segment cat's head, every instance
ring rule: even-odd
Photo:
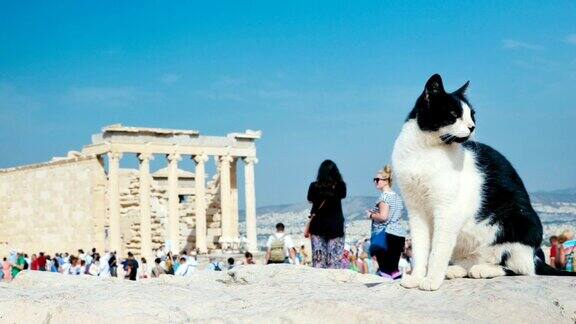
[[[415,109],[417,124],[421,130],[427,132],[441,140],[444,144],[462,143],[468,140],[473,133],[475,128],[475,113],[464,94],[470,82],[467,82],[457,90],[451,93],[447,93],[444,88],[441,76],[437,74],[433,74],[426,83],[424,91],[417,100]]]

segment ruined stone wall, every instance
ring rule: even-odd
[[[4,170],[0,171],[0,255],[6,255],[11,249],[19,249],[29,252],[43,251],[50,253],[65,251],[73,252],[80,248],[87,249],[93,247],[104,248],[104,197],[106,178],[102,164],[96,157],[78,157],[68,159]]]
[[[56,252],[66,252],[75,253],[80,248],[87,250],[95,246],[100,252],[109,248],[108,225],[109,221],[107,177],[103,165],[96,157],[78,157],[74,158],[4,170],[0,171],[0,256],[5,255],[12,249],[20,249],[30,253],[42,251],[52,254]],[[121,213],[121,233],[126,251],[140,255],[140,232],[139,175],[137,170],[122,169],[119,178]],[[151,180],[152,249],[155,250],[165,243],[168,216],[168,195],[165,188],[159,183]],[[220,212],[219,177],[215,175],[207,184],[206,192],[207,220],[207,243],[210,252],[220,248],[218,241],[221,235]],[[188,250],[195,249],[195,198],[193,194],[184,202],[180,204],[180,246]]]
[[[140,230],[139,177],[138,170],[122,170],[120,177],[120,212],[122,240],[126,251],[132,251],[136,256],[140,254],[141,239]],[[154,252],[165,242],[166,237],[168,214],[168,193],[161,183],[151,180],[151,200],[152,248]],[[210,252],[220,248],[218,242],[221,235],[220,220],[220,205],[218,176],[208,182],[206,190],[207,208],[207,243]],[[180,245],[183,249],[190,250],[195,249],[195,197],[192,193],[186,201],[181,203],[179,207],[180,218]]]

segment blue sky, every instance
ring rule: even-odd
[[[331,158],[339,165],[352,195],[374,195],[371,179],[375,171],[389,161],[392,145],[405,117],[430,74],[442,73],[447,89],[454,89],[470,79],[469,97],[477,112],[477,139],[502,151],[517,168],[530,191],[557,189],[576,186],[576,154],[573,129],[576,119],[576,3],[570,2],[485,1],[481,2],[443,1],[353,2],[321,1],[252,1],[164,3],[158,1],[137,3],[112,1],[84,2],[0,2],[0,168],[37,162],[83,147],[102,126],[115,123],[137,126],[195,129],[206,135],[219,135],[247,129],[262,129],[263,137],[258,144],[260,163],[256,166],[258,206],[302,201],[322,159]],[[129,156],[122,161],[125,166],[136,165]],[[162,159],[155,159],[155,168],[161,167]]]

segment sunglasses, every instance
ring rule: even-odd
[[[377,178],[373,178],[373,182],[385,181],[387,179]]]

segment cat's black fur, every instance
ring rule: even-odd
[[[492,244],[511,243],[521,243],[537,249],[541,246],[543,231],[541,221],[531,205],[529,196],[520,177],[514,168],[504,156],[490,146],[475,142],[469,141],[463,144],[465,148],[474,152],[476,157],[476,165],[483,174],[484,181],[483,190],[483,204],[476,217],[478,222],[488,220],[491,225],[497,225],[500,229],[496,236],[496,241]]]
[[[445,126],[453,124],[458,118],[462,117],[463,110],[460,102],[465,102],[471,109],[471,116],[473,121],[475,121],[475,112],[465,95],[469,82],[467,82],[459,89],[451,93],[445,92],[440,75],[434,74],[425,85],[425,89],[418,98],[414,107],[407,117],[406,121],[412,119],[416,119],[420,129],[424,131],[436,131]],[[461,141],[464,142],[467,138]]]

